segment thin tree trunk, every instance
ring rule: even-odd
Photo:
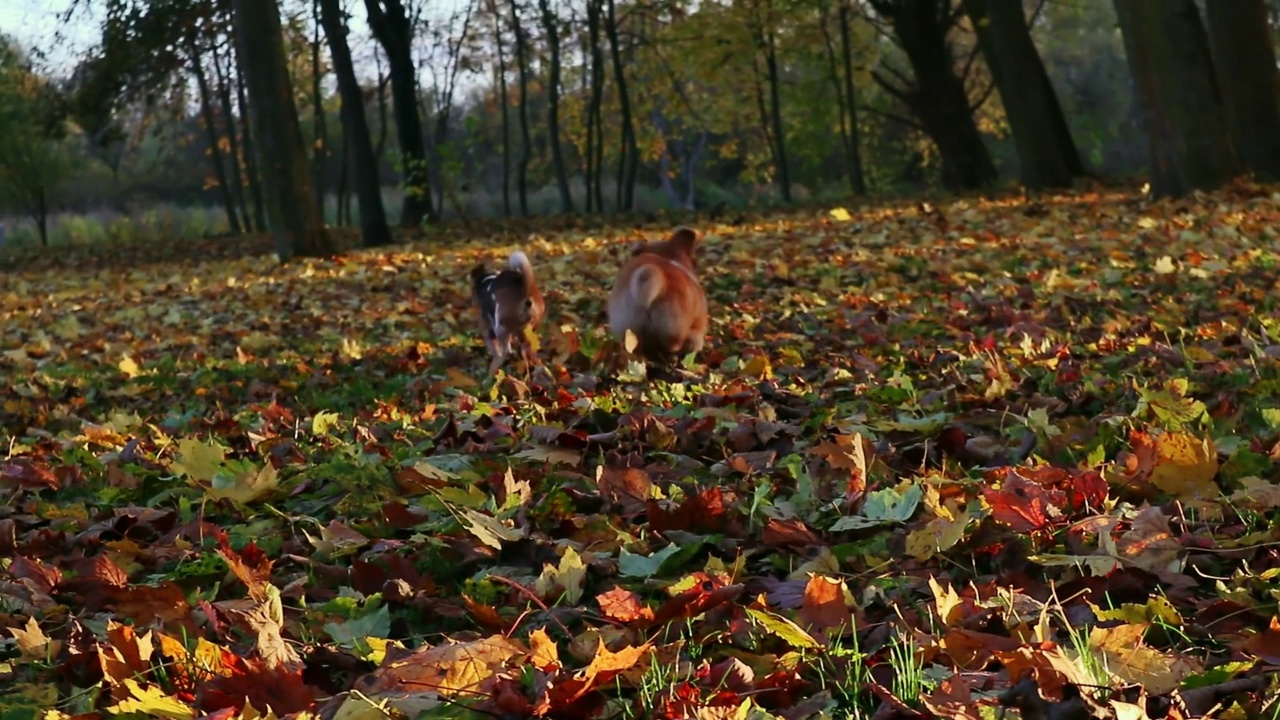
[[[267,188],[269,226],[276,237],[277,253],[283,263],[295,255],[320,256],[332,254],[334,249],[314,201],[311,188],[303,137],[286,62],[280,16],[276,0],[234,0],[236,37],[244,65],[255,70],[246,76],[252,120],[259,138],[263,182]]]
[[[350,147],[346,139],[342,137],[339,158],[339,167],[336,192],[336,213],[338,226],[346,227],[352,223],[352,215],[350,205],[350,196],[348,192],[348,183],[350,172]]]
[[[1277,67],[1273,33],[1265,0],[1211,0],[1205,3],[1208,32],[1215,65],[1224,94],[1230,127],[1239,157],[1245,168],[1268,180],[1280,180],[1280,71]]]
[[[766,19],[766,26],[763,31],[765,42],[765,57],[770,93],[770,111],[774,137],[777,148],[777,156],[779,183],[782,200],[789,204],[792,200],[791,186],[785,140],[785,130],[782,122],[780,100],[780,82],[776,51],[775,37],[771,17]]]
[[[387,95],[387,86],[390,80],[389,75],[384,75],[381,68],[380,55],[375,47],[375,58],[378,74],[377,99],[379,118],[379,132],[375,147],[375,154],[381,160],[384,156],[386,145],[389,135],[389,105]]]
[[[521,136],[521,151],[517,164],[517,192],[521,216],[529,216],[529,210],[527,184],[527,176],[532,147],[530,135],[528,111],[528,61],[526,51],[526,39],[521,24],[516,0],[508,0],[510,15],[516,46],[516,58],[518,74],[519,108],[518,116]]]
[[[1142,105],[1151,148],[1152,192],[1158,196],[1181,196],[1198,189],[1207,190],[1221,186],[1241,171],[1226,119],[1226,110],[1212,63],[1206,31],[1193,0],[1113,0],[1124,39],[1127,61]]]
[[[48,207],[47,195],[43,186],[36,191],[36,220],[42,247],[48,248],[50,244],[48,225],[49,208]]]
[[[230,66],[224,73],[221,59],[215,42],[211,50],[218,96],[226,128],[230,161],[231,180],[240,217],[245,231],[262,230],[253,225],[245,190],[245,182],[241,168],[241,151],[236,130],[235,119],[231,97],[230,78]]]
[[[231,233],[241,234],[243,230],[222,159],[222,155],[207,77],[203,65],[203,58],[195,39],[189,35],[186,39],[187,47],[193,72],[197,81],[197,87],[200,98],[200,111],[206,130],[206,137],[209,147],[209,155]]]
[[[606,0],[605,32],[609,42],[615,82],[619,99],[619,112],[621,116],[621,144],[619,150],[619,161],[617,175],[616,205],[619,212],[628,211],[634,209],[634,190],[639,164],[639,151],[628,85],[622,58],[622,52],[615,0]]]
[[[867,190],[862,163],[860,133],[858,122],[855,88],[853,80],[854,70],[850,24],[852,20],[852,8],[849,0],[842,0],[838,15],[840,26],[844,89],[848,127],[847,154],[848,171],[851,189],[855,195],[865,195]]]
[[[1023,183],[1030,188],[1069,187],[1075,177],[1083,173],[1083,166],[1070,131],[1061,136],[1058,130],[1066,128],[1066,122],[1053,116],[1061,112],[1055,93],[1029,31],[1021,0],[963,0],[965,9],[976,32],[980,47],[998,88],[1012,128],[1021,166]]]
[[[234,47],[236,77],[236,92],[244,151],[244,168],[253,205],[253,222],[258,231],[263,232],[268,230],[264,197],[261,182],[261,176],[248,102],[243,61],[239,49]]]
[[[320,0],[321,19],[328,42],[342,103],[341,110],[344,143],[349,149],[353,162],[354,178],[360,205],[363,247],[387,246],[392,241],[382,201],[377,162],[365,113],[362,90],[357,79],[347,39],[348,31],[339,0]]]
[[[323,103],[322,83],[323,77],[321,61],[321,28],[322,24],[320,0],[313,0],[312,6],[314,30],[311,44],[313,125],[314,139],[312,150],[313,180],[316,202],[322,217],[325,216],[325,199],[326,193],[325,180],[326,158],[328,151],[327,125]]]
[[[502,155],[502,199],[504,216],[510,217],[512,213],[510,190],[510,124],[506,66],[501,24],[501,16],[496,0],[489,0],[489,8],[493,18],[493,28],[497,62],[495,70],[501,113]]]
[[[405,189],[401,226],[413,228],[419,227],[424,219],[434,221],[439,218],[433,208],[427,155],[422,124],[418,106],[418,88],[412,54],[412,24],[401,0],[364,0],[370,28],[387,55],[390,73],[397,128],[402,156]]]
[[[602,111],[604,84],[604,56],[601,44],[601,0],[587,0],[588,26],[588,38],[590,53],[590,97],[588,113],[587,184],[588,205],[593,204],[598,213],[604,213],[602,185],[603,179],[602,169],[603,159],[603,126]]]
[[[561,212],[568,214],[575,212],[563,153],[560,129],[559,116],[561,85],[561,49],[559,37],[558,18],[550,4],[550,0],[539,0],[543,25],[547,35],[547,49],[549,56],[548,101],[548,128],[554,169],[561,198]]]

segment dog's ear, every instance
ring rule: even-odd
[[[692,253],[699,240],[699,236],[697,232],[691,228],[686,226],[680,226],[674,230],[668,241],[672,245],[678,247],[687,252]]]

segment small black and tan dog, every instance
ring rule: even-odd
[[[507,268],[492,272],[480,263],[470,272],[473,301],[479,315],[480,327],[485,345],[493,356],[495,369],[513,350],[515,345],[520,345],[526,360],[530,360],[530,349],[522,337],[525,327],[537,328],[545,313],[545,303],[536,283],[531,262],[524,252],[516,251],[509,258]]]

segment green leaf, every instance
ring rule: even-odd
[[[645,578],[654,576],[658,573],[665,560],[679,552],[681,547],[673,543],[648,556],[629,553],[625,548],[620,551],[619,560],[619,574],[626,577],[638,577]]]
[[[383,605],[361,616],[341,623],[334,622],[326,623],[323,627],[325,631],[340,647],[366,653],[369,649],[364,639],[369,637],[380,638],[389,638],[391,630],[391,619],[389,606]]]

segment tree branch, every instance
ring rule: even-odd
[[[881,110],[867,105],[862,105],[860,109],[885,118],[889,120],[897,122],[913,129],[923,131],[923,126],[916,120],[888,111]]]
[[[871,75],[874,82],[891,95],[908,106],[909,108],[911,104],[911,91],[902,89],[894,86],[876,70],[872,70]]]
[[[980,109],[990,97],[995,89],[995,85],[993,81],[989,81],[986,85],[985,89],[980,93],[978,98],[974,103],[970,105],[970,112],[973,113]]]

